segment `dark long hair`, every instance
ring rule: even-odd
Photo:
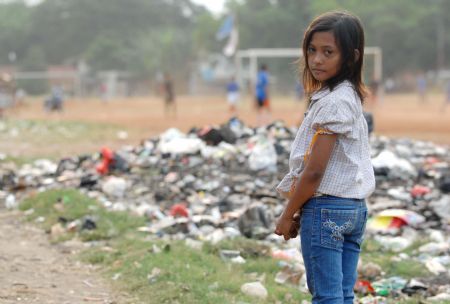
[[[303,43],[303,81],[305,92],[309,95],[325,86],[332,90],[340,83],[345,80],[350,81],[353,85],[362,102],[367,95],[367,90],[362,80],[362,71],[364,55],[364,33],[362,25],[359,19],[355,16],[349,13],[340,11],[335,11],[323,14],[315,18],[311,23],[304,34]],[[333,32],[336,42],[341,54],[341,66],[337,75],[323,83],[315,79],[311,73],[308,63],[308,48],[313,36],[317,32]],[[359,57],[356,61],[355,54],[355,49],[359,51]]]

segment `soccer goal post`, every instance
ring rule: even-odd
[[[298,59],[303,56],[301,49],[295,48],[254,48],[256,49],[240,50],[236,53],[235,57],[236,79],[242,85],[245,79],[249,80],[251,84],[255,84],[256,82],[258,70],[258,60],[261,58],[291,58]],[[374,56],[372,74],[370,76],[371,80],[381,84],[382,76],[382,51],[380,47],[365,47],[365,56]],[[249,60],[248,68],[243,69],[243,61],[247,59]]]

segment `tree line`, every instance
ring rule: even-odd
[[[224,42],[217,42],[214,36],[225,16],[215,16],[203,7],[186,0],[46,0],[32,7],[23,1],[0,1],[0,65],[13,65],[22,70],[42,70],[49,65],[87,63],[93,72],[103,70],[125,70],[142,77],[152,77],[159,71],[167,70],[178,75],[188,75],[195,63],[208,53],[221,51]],[[299,47],[304,30],[314,16],[331,9],[345,9],[358,15],[364,24],[366,35],[366,45],[382,47],[383,53],[383,65],[385,77],[408,71],[444,69],[450,69],[450,30],[450,0],[379,0],[375,1],[361,0],[229,0],[226,4],[227,12],[233,12],[237,19],[240,35],[239,48],[286,48]]]

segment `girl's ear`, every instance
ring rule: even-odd
[[[360,53],[358,49],[355,49],[355,57],[354,62],[357,62],[360,58]]]

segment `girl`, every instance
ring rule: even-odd
[[[353,303],[353,289],[357,276],[357,265],[367,217],[367,210],[364,199],[372,193],[375,187],[375,179],[370,157],[367,124],[363,116],[362,101],[366,95],[366,90],[362,80],[362,71],[364,51],[364,34],[361,23],[357,17],[345,12],[332,12],[321,15],[312,21],[304,36],[303,45],[304,62],[303,77],[304,88],[310,99],[310,104],[292,146],[289,164],[291,169],[276,189],[289,200],[276,225],[275,233],[284,236],[285,241],[295,234],[299,224],[295,221],[296,213],[301,212],[301,247],[306,270],[308,288],[312,294],[314,303]]]

